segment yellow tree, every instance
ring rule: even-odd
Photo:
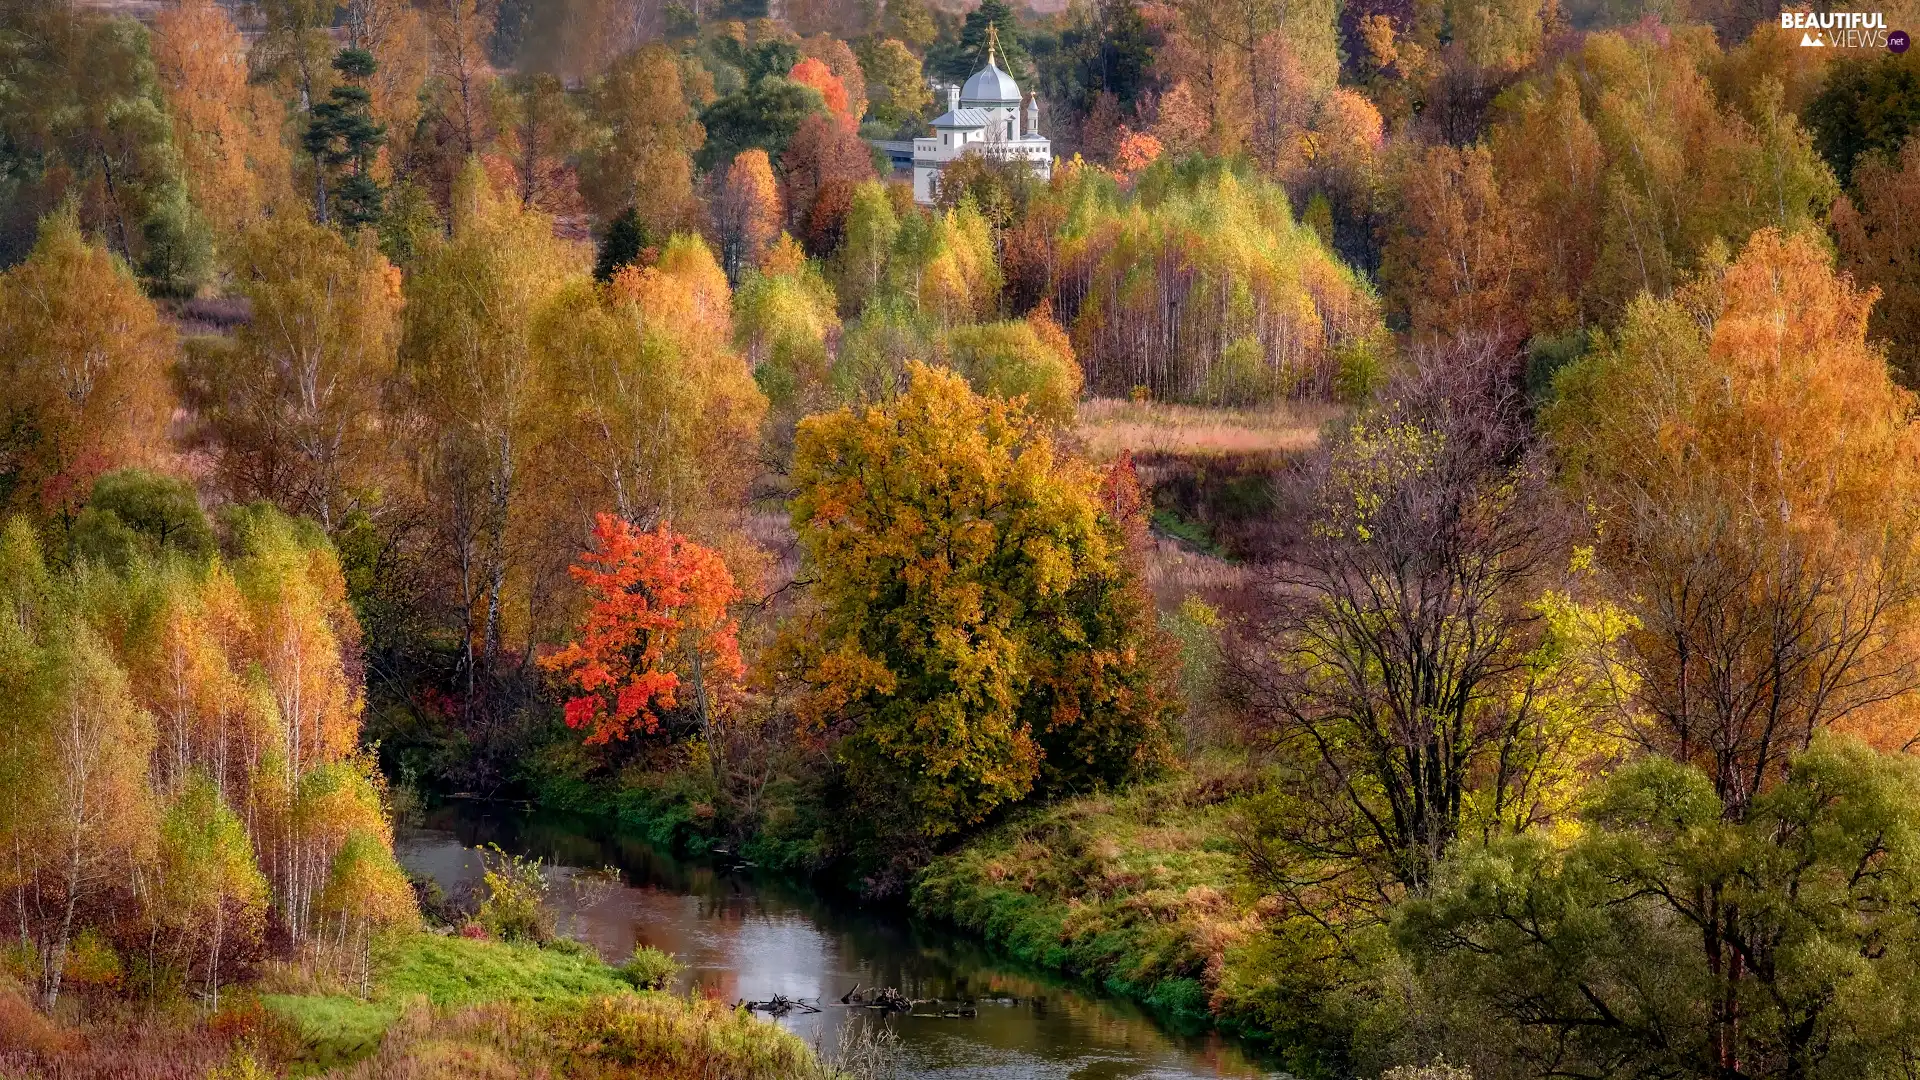
[[[581,194],[600,223],[611,222],[630,207],[636,210],[651,236],[667,235],[693,225],[694,206],[692,154],[704,144],[705,133],[688,100],[679,59],[663,45],[648,45],[624,56],[592,86],[589,114],[595,129],[580,165]]]
[[[1124,541],[1101,517],[1097,478],[1082,463],[1057,454],[1048,435],[1012,405],[975,394],[958,375],[915,363],[905,392],[886,405],[810,416],[799,427],[792,477],[799,491],[791,507],[809,578],[811,611],[790,628],[785,649],[809,691],[804,715],[843,734],[836,746],[863,809],[848,831],[880,845],[883,856],[916,851],[1028,795],[1041,772],[1043,741],[1066,748],[1093,745],[1035,729],[1035,723],[1073,723],[1081,697],[1075,678],[1103,668],[1102,661],[1079,667],[1096,637],[1072,610],[1089,580],[1112,571]],[[1133,766],[1100,761],[1060,761],[1069,775],[1126,775]],[[1030,678],[1046,670],[1046,689],[1031,698]],[[1131,762],[1136,747],[1117,750]]]
[[[289,191],[288,156],[278,137],[278,105],[264,89],[249,84],[246,44],[223,7],[214,0],[181,0],[156,15],[152,48],[159,81],[168,106],[190,196],[223,238],[234,235],[273,199]]]
[[[354,949],[358,963],[359,982],[363,993],[371,988],[371,939],[374,929],[417,924],[418,916],[411,885],[392,855],[390,838],[359,828],[348,835],[330,862],[327,883],[318,900],[319,914],[334,921],[337,945]]]
[[[115,615],[112,589],[76,588],[74,581],[53,579],[25,521],[14,519],[0,540],[0,654],[7,662],[3,679],[9,694],[6,721],[10,797],[0,809],[0,832],[8,842],[10,865],[4,875],[20,941],[30,947],[40,1003],[51,1011],[61,994],[70,948],[105,895],[122,887],[152,856],[156,822],[145,772],[154,741],[152,720],[133,698],[125,672],[116,664],[109,639],[95,627]]]
[[[783,217],[779,188],[766,150],[754,148],[737,154],[726,173],[724,183],[713,205],[714,224],[721,253],[721,263],[731,280],[738,281],[745,270],[757,266],[780,233]]]
[[[535,316],[581,271],[579,254],[553,234],[551,218],[495,194],[476,165],[467,166],[457,190],[452,239],[427,257],[407,282],[403,361],[410,393],[429,431],[416,451],[420,479],[433,504],[433,526],[442,556],[453,569],[468,677],[480,662],[490,666],[500,646],[509,577],[517,561],[513,546],[532,508],[528,502],[529,476],[545,428],[551,380],[531,332]]]
[[[433,42],[423,10],[407,0],[347,0],[342,9],[347,47],[369,51],[377,61],[374,73],[366,82],[373,117],[386,127],[388,140],[385,151],[389,159],[405,159],[421,112],[420,94],[433,68]]]
[[[1733,815],[1781,777],[1791,756],[1806,750],[1817,730],[1843,720],[1898,748],[1916,734],[1891,702],[1920,685],[1908,625],[1920,587],[1914,560],[1920,505],[1913,495],[1920,451],[1911,395],[1892,384],[1882,352],[1865,341],[1871,297],[1834,272],[1819,238],[1762,230],[1731,265],[1709,272],[1674,300],[1636,300],[1618,330],[1556,381],[1560,396],[1547,419],[1576,488],[1598,513],[1605,561],[1635,605],[1640,627],[1631,637],[1641,691],[1638,736],[1653,748],[1703,768]]]
[[[377,495],[395,457],[391,419],[382,412],[395,375],[402,301],[400,273],[380,254],[370,233],[353,240],[302,218],[280,216],[255,226],[243,238],[233,264],[239,290],[252,304],[252,318],[236,333],[233,347],[197,350],[184,365],[187,389],[227,490],[238,500],[271,499],[293,513],[311,516],[331,531]]]
[[[115,467],[142,462],[161,452],[172,402],[166,373],[174,351],[174,335],[120,259],[85,240],[71,211],[48,217],[29,259],[0,276],[0,508],[72,511],[84,500],[86,487],[96,475]]]
[[[625,270],[603,296],[586,281],[571,286],[549,308],[535,328],[551,380],[548,390],[562,417],[558,444],[568,447],[572,472],[592,477],[580,492],[583,512],[610,506],[623,518],[647,528],[665,520],[703,532],[728,520],[738,509],[758,465],[759,429],[767,404],[744,359],[732,347],[724,318],[727,291],[724,277],[705,245],[696,236],[674,236],[653,267]]]
[[[1739,102],[1721,101],[1708,77],[1722,58],[1709,29],[1688,26],[1655,36],[1597,32],[1584,39],[1579,50],[1506,97],[1490,140],[1501,194],[1527,229],[1527,247],[1547,257],[1531,305],[1535,332],[1559,333],[1616,316],[1643,290],[1663,296],[1689,279],[1714,241],[1736,247],[1763,226],[1792,232],[1819,219],[1836,194],[1835,182],[1793,114],[1786,112],[1778,83]]]
[[[1384,248],[1381,276],[1384,289],[1418,336],[1464,332],[1487,334],[1515,344],[1527,337],[1524,302],[1535,256],[1529,235],[1522,232],[1495,179],[1492,155],[1483,147],[1456,148],[1444,146],[1410,147],[1403,154],[1398,186],[1401,208]]]

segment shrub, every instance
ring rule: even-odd
[[[616,968],[617,976],[637,989],[646,990],[665,990],[669,988],[674,978],[684,967],[674,956],[652,946],[636,945],[632,955],[627,961]]]
[[[487,895],[479,909],[476,921],[491,935],[505,941],[543,943],[553,939],[552,917],[543,905],[548,887],[540,859],[528,859],[505,852],[496,845],[488,845],[481,853],[485,866],[482,883]]]

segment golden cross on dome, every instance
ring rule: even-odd
[[[997,47],[997,23],[989,22],[987,29],[987,41],[989,52],[989,64],[997,67],[996,55]]]

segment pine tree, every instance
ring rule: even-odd
[[[303,144],[314,160],[316,172],[316,217],[323,224],[335,219],[346,232],[379,221],[385,194],[371,172],[376,155],[386,139],[386,128],[373,119],[371,94],[362,83],[375,72],[377,64],[369,51],[349,48],[338,52],[332,67],[351,82],[333,88],[325,101],[315,104]]]
[[[611,282],[620,269],[638,263],[649,244],[648,233],[635,208],[630,205],[610,223],[598,247],[593,277],[602,282]]]

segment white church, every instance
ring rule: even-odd
[[[935,134],[913,140],[912,161],[915,201],[926,206],[937,201],[939,177],[947,164],[971,152],[999,161],[1026,161],[1037,178],[1049,179],[1052,161],[1050,140],[1038,132],[1039,106],[1037,98],[1025,98],[1014,79],[997,65],[997,26],[988,24],[988,65],[968,78],[963,87],[946,86],[947,110],[930,122]]]

